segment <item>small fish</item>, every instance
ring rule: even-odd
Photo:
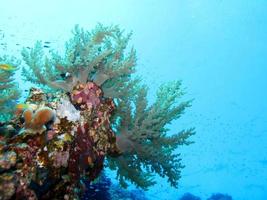
[[[16,69],[16,68],[8,64],[0,64],[0,69],[8,71],[12,71]]]
[[[17,104],[16,107],[15,115],[19,116],[20,115],[24,112],[24,110],[28,109],[29,107],[29,105],[28,104],[20,103],[21,104]]]
[[[46,44],[50,44],[52,42],[47,41],[43,42]]]
[[[42,46],[45,48],[50,48],[50,46],[46,45]]]
[[[16,109],[18,110],[22,110],[29,109],[36,110],[38,106],[35,104],[30,104],[20,103],[16,105]]]
[[[31,106],[28,104],[21,103],[16,105],[16,109],[19,109],[20,110],[29,108]]]
[[[70,78],[71,76],[71,74],[67,72],[66,73],[62,73],[59,75],[63,78]],[[59,66],[58,68],[60,69]],[[62,69],[63,69],[63,68],[62,67]]]

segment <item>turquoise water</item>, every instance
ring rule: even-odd
[[[183,163],[187,167],[183,169],[179,189],[171,188],[165,179],[158,178],[158,184],[150,188],[145,194],[148,199],[160,199],[165,200],[179,199],[184,193],[189,192],[204,199],[218,192],[231,195],[235,200],[267,200],[267,96],[266,92],[267,82],[267,1],[261,0],[252,1],[248,0],[216,0],[212,1],[198,0],[193,1],[177,0],[158,1],[154,0],[133,1],[127,0],[85,1],[34,1],[30,0],[20,1],[7,1],[1,0],[0,26],[3,45],[0,51],[20,57],[21,47],[33,46],[36,40],[51,41],[51,47],[61,50],[65,41],[70,37],[70,31],[76,23],[87,29],[92,29],[98,21],[106,25],[116,24],[128,31],[134,31],[131,43],[137,50],[138,62],[137,71],[149,86],[151,102],[153,100],[156,89],[162,83],[170,80],[181,79],[187,92],[185,98],[194,98],[193,106],[187,110],[181,119],[170,126],[172,132],[187,127],[195,127],[197,134],[191,138],[195,144],[181,148]],[[22,89],[27,88],[17,75],[18,80]],[[115,176],[110,172],[110,177]]]

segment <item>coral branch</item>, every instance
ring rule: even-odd
[[[136,60],[135,51],[132,49],[124,59],[124,54],[126,47],[131,35],[123,36],[123,32],[116,26],[105,27],[99,23],[98,25],[93,31],[89,32],[85,31],[77,26],[73,29],[73,37],[66,44],[65,54],[62,58],[58,53],[52,52],[51,54],[45,55],[40,41],[36,43],[33,49],[29,50],[25,48],[23,49],[22,54],[24,60],[27,67],[23,67],[23,74],[26,79],[34,83],[48,86],[55,89],[60,89],[69,92],[79,83],[85,84],[89,81],[93,81],[100,86],[101,86],[108,81],[110,81],[108,89],[115,91],[119,89],[120,83],[129,81],[129,77],[134,71]],[[103,90],[107,87],[106,86],[102,86]]]
[[[1,109],[0,117],[0,121],[6,121],[11,118],[12,115],[15,110],[16,105],[15,107],[17,101],[20,96],[20,92],[17,85],[14,80],[14,76],[16,71],[17,70],[20,63],[14,58],[3,56],[4,57],[0,57],[0,64],[5,64],[12,67],[12,70],[8,70],[0,69],[0,96],[1,94],[0,103],[0,111]]]
[[[193,143],[187,140],[194,133],[194,129],[184,130],[177,134],[170,135],[166,134],[168,130],[165,126],[175,119],[179,118],[185,109],[190,106],[191,101],[181,102],[177,102],[183,94],[184,94],[180,87],[180,82],[176,81],[162,86],[158,91],[156,102],[149,107],[146,99],[147,91],[147,87],[140,87],[138,94],[133,102],[129,101],[121,102],[118,107],[117,120],[121,121],[117,127],[119,134],[117,136],[117,145],[123,153],[121,158],[128,164],[123,164],[119,161],[115,163],[115,164],[119,171],[126,171],[121,173],[121,179],[124,179],[136,182],[132,177],[123,174],[135,173],[134,177],[138,176],[138,172],[133,172],[131,168],[126,166],[139,166],[140,171],[142,166],[150,173],[156,172],[158,174],[163,177],[167,176],[172,186],[177,187],[180,176],[180,170],[184,167],[180,162],[179,154],[175,154],[174,151],[179,145],[187,145]],[[134,103],[134,107],[132,107],[132,103]],[[131,157],[128,155],[134,155]]]

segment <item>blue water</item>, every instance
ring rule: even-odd
[[[76,23],[87,29],[92,29],[98,21],[106,25],[116,24],[128,31],[134,31],[131,43],[137,49],[138,61],[137,71],[149,86],[150,90],[149,97],[152,102],[157,87],[162,83],[170,80],[181,79],[187,92],[185,99],[194,98],[193,106],[189,108],[182,118],[170,126],[172,132],[183,128],[195,127],[197,134],[191,138],[195,144],[181,148],[183,163],[187,167],[183,169],[179,189],[172,188],[167,184],[165,179],[157,178],[159,183],[151,188],[145,193],[148,199],[173,200],[179,199],[183,194],[189,192],[204,199],[218,192],[231,195],[234,200],[263,200],[267,199],[267,74],[267,0],[134,0],[103,0],[99,1],[79,0],[74,1],[54,0],[39,1],[33,0],[18,0],[8,1],[0,0],[0,37],[4,43],[0,53],[8,53],[19,57],[21,46],[32,46],[36,40],[51,41],[52,47],[61,50],[65,41],[70,37],[70,31]],[[21,84],[22,89],[28,85]],[[18,81],[22,82],[18,74]],[[110,177],[114,176],[111,172]]]

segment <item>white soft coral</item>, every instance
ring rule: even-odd
[[[80,111],[76,110],[72,103],[67,99],[62,99],[58,104],[56,112],[58,117],[61,118],[65,118],[65,117],[70,121],[75,122],[80,120]]]

